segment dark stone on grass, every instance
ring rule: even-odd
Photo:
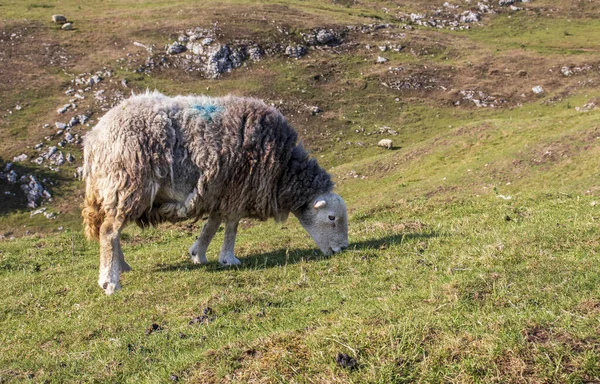
[[[170,380],[173,381],[179,381],[179,377],[177,375],[173,374],[171,375],[170,376]]]
[[[153,334],[151,333],[157,332],[162,330],[162,327],[159,325],[155,323],[154,322],[151,326],[146,329],[145,334],[148,335]]]
[[[338,366],[351,370],[354,370],[359,368],[358,363],[355,359],[348,355],[344,353],[338,353],[336,357],[336,362]]]
[[[504,221],[511,221],[512,220],[510,216],[508,215],[506,215],[504,219],[506,220]]]

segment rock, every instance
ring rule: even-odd
[[[89,120],[89,117],[86,115],[79,115],[78,117],[79,123],[83,125],[84,124]]]
[[[9,184],[14,184],[17,182],[18,176],[14,170],[10,170],[6,175],[6,179]]]
[[[48,212],[43,214],[46,218],[47,219],[51,220],[56,219],[57,215],[56,213],[52,212]]]
[[[319,44],[326,44],[332,42],[337,39],[336,38],[335,33],[331,30],[322,29],[318,31],[316,35],[316,39]]]
[[[570,76],[574,73],[573,72],[568,66],[563,66],[561,69],[561,73],[565,76]]]
[[[72,107],[72,104],[66,104],[57,110],[57,113],[61,114],[65,113],[68,109]]]
[[[376,60],[376,63],[380,64],[385,63],[389,60],[388,59],[384,57],[378,56]]]
[[[57,128],[61,130],[62,130],[66,129],[67,125],[67,124],[60,122],[55,122],[56,129]]]
[[[259,47],[261,46],[253,46],[247,49],[247,51],[249,56],[252,61],[257,62],[261,60],[264,56],[264,51]]]
[[[48,208],[44,207],[39,209],[38,209],[30,213],[30,217],[31,217],[35,216],[39,214],[43,214],[46,210]]]
[[[20,162],[25,160],[29,157],[25,154],[22,154],[13,158],[13,162]]]
[[[70,153],[69,152],[66,156],[66,161],[70,163],[71,163],[75,161],[75,157]]]
[[[295,58],[298,59],[302,57],[308,53],[308,51],[306,47],[302,45],[298,45],[294,46],[290,45],[291,46],[287,46],[285,50],[285,54],[291,58]]]
[[[78,180],[82,180],[83,178],[84,170],[82,166],[81,166],[77,168],[74,174],[74,178]]]
[[[61,29],[66,30],[72,30],[73,28],[72,23],[66,23],[62,25]]]
[[[36,180],[34,176],[30,175],[24,179],[25,183],[21,185],[22,190],[24,191],[27,197],[28,202],[27,206],[31,208],[35,208],[38,206],[38,202],[44,195],[50,196],[50,194],[46,191],[44,189],[40,182]]]
[[[59,152],[58,155],[54,161],[55,165],[60,166],[62,166],[64,164],[65,160],[64,156],[62,152]]]
[[[181,53],[185,51],[186,51],[186,46],[180,42],[178,41],[177,41],[167,47],[167,54],[168,54],[172,55]]]
[[[68,143],[72,143],[74,141],[74,137],[72,133],[71,132],[67,132],[65,135],[65,139]]]
[[[219,45],[210,50],[207,59],[205,70],[208,75],[213,78],[218,77],[221,73],[228,72],[235,68],[241,66],[246,57],[246,56],[242,49],[238,48],[231,48],[227,45]]]
[[[463,13],[460,18],[460,21],[464,23],[473,23],[477,22],[481,20],[481,15],[477,13],[472,11],[468,11],[468,12]]]
[[[211,44],[213,41],[214,43],[214,39],[213,39],[209,37],[205,38],[201,41],[201,43],[202,45],[207,46]]]
[[[543,90],[542,86],[536,86],[532,88],[532,90],[535,94],[539,94],[538,95],[543,93],[544,92],[544,88]]]
[[[80,121],[78,117],[72,117],[68,124],[69,127],[72,127],[77,125],[81,122]]]
[[[51,146],[53,147],[49,147],[48,152],[42,155],[45,159],[48,159],[57,152],[58,148],[55,146]]]
[[[39,143],[35,145],[34,148],[34,149],[38,150],[36,149],[40,149],[42,148],[44,144],[43,143]]]
[[[310,111],[313,116],[318,114],[318,113],[322,112],[320,108],[317,106],[313,106],[309,108]]]
[[[37,157],[34,161],[33,159],[33,162],[39,165],[42,165],[44,160],[45,159],[41,156]]]
[[[56,14],[52,16],[52,21],[55,23],[59,24],[63,24],[67,22],[67,18],[64,15]]]

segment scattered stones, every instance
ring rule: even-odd
[[[70,127],[72,127],[77,125],[81,122],[80,121],[78,117],[72,117],[68,124],[66,124]]]
[[[39,214],[43,214],[47,209],[48,208],[44,207],[42,208],[41,208],[31,212],[30,214],[30,218],[31,217],[35,216]]]
[[[29,157],[25,154],[21,154],[13,158],[13,162],[20,162],[25,160]]]
[[[591,101],[581,106],[583,107],[576,107],[575,110],[579,112],[588,112],[597,108],[597,106],[596,102],[592,101]]]
[[[381,64],[385,63],[389,60],[387,58],[380,56],[378,56],[376,60],[376,63]]]
[[[467,90],[461,90],[460,93],[463,97],[462,100],[470,101],[478,107],[498,107],[507,102],[502,98],[498,98],[487,94],[481,91]],[[459,100],[454,103],[455,106],[459,106],[461,103]]]
[[[186,46],[182,43],[178,41],[173,43],[167,47],[167,54],[173,55],[175,54],[179,54],[186,51]]]
[[[60,122],[55,122],[55,126],[60,130],[64,130],[67,126],[67,124]]]
[[[56,14],[52,16],[52,20],[54,23],[61,24],[67,23],[67,19],[64,15]]]
[[[252,61],[257,62],[261,60],[264,56],[264,52],[260,46],[256,45],[255,46],[249,47],[247,51],[249,57]]]
[[[206,67],[206,72],[210,77],[215,78],[225,72],[229,72],[232,70],[241,66],[246,57],[245,53],[242,49],[236,48],[231,48],[227,45],[218,45],[210,50],[207,58]]]
[[[31,208],[36,208],[40,199],[44,198],[50,201],[51,197],[49,192],[45,190],[41,183],[32,175],[28,175],[30,176],[25,176],[20,180],[24,183],[21,186],[22,190],[26,193],[28,203],[27,206]]]
[[[73,27],[72,23],[68,22],[66,23],[64,23],[61,28],[63,30],[72,30],[73,28]]]
[[[66,104],[57,110],[57,113],[62,114],[66,112],[67,112],[68,109],[72,107],[72,104]]]
[[[288,45],[285,50],[285,54],[291,58],[293,58],[298,59],[304,56],[308,53],[308,51],[306,47],[302,45]]]
[[[394,130],[387,126],[384,126],[379,128],[379,132],[377,133],[384,134],[390,134],[395,136],[399,134],[398,133],[396,130]]]

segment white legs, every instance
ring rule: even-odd
[[[242,263],[237,259],[234,255],[234,249],[238,226],[239,220],[231,220],[226,222],[224,240],[220,253],[219,258],[219,263],[222,265],[238,265]]]
[[[216,214],[211,214],[209,217],[207,222],[204,226],[202,231],[200,235],[194,244],[189,248],[189,252],[191,256],[192,263],[197,264],[204,264],[208,262],[206,256],[206,252],[210,243],[211,242],[219,227],[221,222],[221,218]]]
[[[221,222],[221,218],[216,214],[210,214],[209,218],[196,242],[189,248],[191,259],[194,264],[203,264],[207,263],[206,252],[210,243],[217,231]],[[238,265],[241,263],[234,255],[234,249],[239,219],[226,221],[224,241],[219,256],[219,263],[223,265]]]

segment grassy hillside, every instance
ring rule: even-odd
[[[468,2],[418,1],[216,1],[102,1],[84,5],[74,1],[26,1],[0,2],[0,173],[10,161],[17,176],[32,175],[53,195],[30,209],[20,184],[0,177],[0,282],[6,291],[0,300],[0,382],[91,382],[310,383],[495,382],[499,383],[592,382],[600,381],[600,261],[598,140],[600,136],[598,39],[600,8],[591,1],[534,1],[502,7],[492,0],[486,13]],[[33,162],[66,136],[54,126],[84,113],[90,121],[72,127],[73,135],[83,136],[112,104],[132,93],[150,89],[169,94],[245,95],[259,97],[277,106],[293,123],[312,155],[333,175],[349,209],[350,248],[344,253],[324,259],[294,217],[284,225],[243,220],[235,250],[243,266],[223,269],[216,261],[223,234],[220,230],[208,252],[209,265],[191,265],[187,252],[203,222],[168,225],[145,231],[129,226],[123,237],[123,250],[133,271],[120,277],[123,290],[107,298],[97,286],[98,245],[84,240],[79,219],[83,184],[73,175],[81,164],[81,144],[74,140],[57,148],[76,159],[58,166],[49,159]],[[166,45],[199,26],[221,44],[262,46],[265,56],[214,78],[191,68],[184,55],[165,55]],[[309,53],[298,59],[287,57],[284,47],[306,44],[305,35],[321,29],[336,31],[336,44],[307,46]],[[75,28],[66,32],[50,21],[52,13],[65,13]],[[480,22],[449,25],[467,11],[481,12]],[[376,147],[382,137],[394,140],[393,151]],[[100,73],[103,80],[88,87],[80,82]],[[56,110],[69,102],[77,105],[61,115]],[[26,153],[24,162],[12,159]]]

